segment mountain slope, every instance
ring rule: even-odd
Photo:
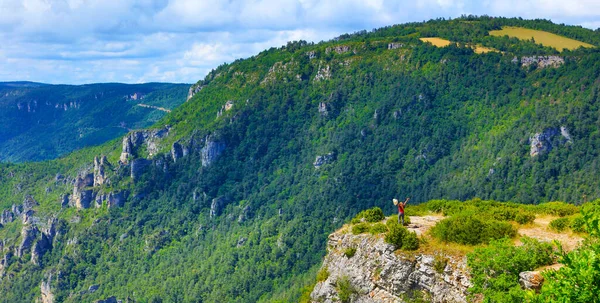
[[[150,126],[165,114],[159,110],[140,106],[139,103],[155,106],[173,108],[184,102],[188,86],[180,84],[159,84],[155,83],[135,85],[117,84],[96,84],[75,86],[67,85],[50,85],[27,82],[0,82],[0,161],[19,162],[44,160],[58,157],[85,146],[97,145],[125,134],[130,130]]]
[[[41,288],[52,292],[56,302],[92,301],[112,296],[143,302],[294,302],[312,281],[325,252],[325,237],[358,211],[376,205],[391,213],[390,198],[410,195],[416,203],[434,198],[465,199],[474,197],[528,203],[556,200],[575,202],[600,197],[598,154],[598,103],[600,54],[596,48],[561,52],[527,41],[486,35],[504,26],[520,26],[549,31],[598,46],[600,40],[596,32],[537,21],[492,18],[464,19],[401,25],[350,35],[318,44],[296,42],[221,66],[191,88],[192,98],[147,130],[130,133],[124,138],[50,162],[0,166],[0,206],[15,218],[0,228],[3,259],[0,287],[5,302],[30,301],[41,296]],[[442,49],[421,41],[422,37],[438,37],[454,42]],[[471,45],[493,48],[499,51],[476,55]]]

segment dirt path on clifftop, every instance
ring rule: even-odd
[[[559,217],[553,217],[545,216],[543,217],[537,217],[532,225],[521,226],[518,231],[519,235],[537,239],[541,241],[550,242],[557,239],[562,244],[565,251],[570,251],[576,248],[582,240],[582,237],[569,231],[566,231],[562,233],[558,233],[551,231],[548,227],[550,222]],[[521,240],[516,240],[515,244],[519,245]]]
[[[418,236],[422,236],[434,226],[436,225],[436,223],[445,218],[443,215],[432,214],[427,216],[409,216],[411,223],[406,226],[409,231],[415,232]],[[386,218],[386,222],[390,218]]]

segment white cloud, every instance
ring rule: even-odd
[[[600,0],[534,0],[530,1],[514,0],[399,0],[127,0],[0,0],[0,68],[0,80],[28,80],[56,83],[78,83],[116,81],[128,82],[155,81],[195,82],[219,64],[255,54],[266,48],[283,45],[288,41],[302,39],[316,42],[332,38],[343,33],[412,21],[419,21],[440,17],[456,17],[462,14],[480,14],[514,16],[530,18],[550,18],[555,21],[595,28],[600,27]]]

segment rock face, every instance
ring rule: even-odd
[[[336,52],[338,54],[342,54],[346,52],[350,51],[350,47],[346,45],[337,45],[339,46],[330,47],[326,48],[326,52],[327,54],[331,52],[332,51]]]
[[[544,154],[550,151],[556,146],[560,144],[572,143],[571,137],[566,127],[562,126],[560,129],[555,127],[551,128],[546,128],[540,133],[536,133],[531,137],[529,138],[530,148],[530,156],[532,157]]]
[[[101,156],[100,158],[96,157],[94,159],[94,177],[93,186],[99,186],[105,183],[106,181],[106,176],[105,171],[106,167],[110,165],[107,160],[106,156]]]
[[[4,225],[5,224],[13,222],[15,218],[15,216],[13,212],[7,209],[5,209],[0,216],[0,224]]]
[[[519,282],[522,288],[526,290],[534,290],[538,292],[541,288],[543,284],[544,280],[544,279],[540,272],[536,271],[524,271],[526,272],[521,272],[519,275]]]
[[[447,261],[444,269],[436,271],[436,256],[427,254],[395,253],[393,246],[385,243],[381,237],[373,236],[364,234],[360,235],[346,234],[342,232],[337,232],[329,236],[328,245],[328,253],[320,270],[326,270],[329,274],[326,280],[317,283],[311,294],[311,302],[339,302],[339,296],[336,286],[339,279],[348,279],[354,291],[352,302],[404,302],[403,298],[415,291],[425,291],[430,297],[432,302],[466,302],[467,289],[471,286],[465,259],[455,259],[451,257],[444,257]],[[357,249],[352,257],[347,257],[344,252],[351,248]]]
[[[36,226],[29,225],[27,225],[22,228],[21,233],[21,243],[18,248],[16,252],[16,256],[18,257],[22,257],[26,252],[30,250],[33,245],[36,238],[39,232],[39,231]]]
[[[220,215],[228,200],[226,197],[221,196],[212,200],[210,212],[210,217],[213,218]]]
[[[90,207],[90,205],[94,198],[93,190],[88,187],[94,186],[94,174],[85,174],[77,177],[75,181],[73,193],[72,197],[72,204],[79,209],[85,209]]]
[[[322,165],[332,163],[335,159],[335,154],[332,152],[329,153],[325,155],[316,156],[313,166],[316,168],[320,168]]]
[[[390,43],[389,42],[388,47],[389,50],[398,49],[404,46],[403,45],[402,43]]]
[[[45,253],[52,249],[52,243],[51,241],[45,233],[42,233],[41,238],[41,239],[37,241],[32,250],[31,259],[32,263],[39,265],[41,264],[41,259]]]
[[[187,97],[186,102],[188,101],[203,88],[201,85],[195,84],[196,85],[192,85],[189,90],[188,93]]]
[[[200,150],[201,158],[201,162],[203,167],[207,167],[211,165],[214,161],[215,162],[225,149],[226,145],[222,142],[214,140],[211,136],[207,136],[205,142],[205,146]]]
[[[521,58],[521,65],[525,67],[527,67],[533,64],[537,64],[537,66],[541,68],[548,67],[558,67],[564,64],[564,60],[562,57],[556,56],[525,56]],[[514,58],[513,61],[514,63]]]
[[[135,152],[140,146],[145,145],[149,156],[152,156],[158,153],[158,144],[161,139],[168,135],[170,127],[166,126],[161,129],[144,130],[138,131],[134,131],[130,133],[123,138],[123,143],[122,152],[120,156],[120,161],[125,164],[129,163],[129,159],[135,157]]]
[[[108,208],[117,207],[122,207],[124,204],[126,200],[129,193],[128,191],[123,191],[119,192],[112,192],[108,194],[107,199],[107,204]]]
[[[320,66],[314,78],[314,81],[317,82],[324,80],[329,80],[331,77],[331,70],[329,65],[325,65],[327,66],[321,68]]]
[[[42,280],[40,287],[41,295],[41,302],[44,303],[54,303],[54,295],[52,292],[51,288],[52,274],[49,274],[46,280]]]
[[[318,111],[320,115],[325,116],[329,115],[328,114],[328,107],[326,103],[322,102],[320,102],[318,107]]]
[[[136,159],[132,161],[131,162],[130,175],[133,181],[135,182],[142,175],[145,170],[152,162],[151,160],[140,158],[142,159]]]
[[[174,162],[176,163],[177,161],[178,160],[184,156],[184,150],[181,144],[177,142],[174,142],[172,145],[171,152],[171,156]]]

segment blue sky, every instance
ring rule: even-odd
[[[116,82],[135,83],[156,81],[193,83],[202,78],[213,68],[222,63],[250,56],[272,46],[280,46],[291,40],[321,41],[330,39],[344,33],[413,21],[421,21],[439,17],[452,18],[467,14],[550,19],[555,22],[580,25],[594,29],[600,27],[600,0],[481,0],[477,1],[457,0],[419,0],[405,1],[373,0],[369,1],[347,0],[78,0],[0,0],[0,81],[26,80],[39,82],[76,84],[100,82]]]

